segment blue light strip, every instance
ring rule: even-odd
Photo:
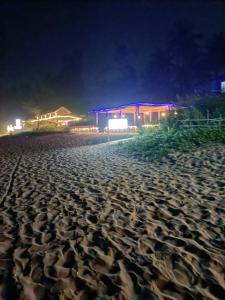
[[[132,103],[124,105],[117,106],[110,108],[105,108],[92,110],[92,112],[106,112],[114,110],[119,110],[123,108],[125,108],[131,106],[150,106],[157,107],[164,106],[175,107],[186,108],[183,106],[177,105],[173,103],[158,103],[160,104],[152,103],[142,102],[138,102],[136,103]]]

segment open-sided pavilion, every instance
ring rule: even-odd
[[[162,119],[166,119],[169,113],[177,114],[177,110],[184,107],[171,103],[157,103],[139,102],[135,102],[137,103],[132,103],[124,105],[116,106],[109,108],[104,108],[93,110],[95,114],[96,118],[96,125],[99,126],[102,124],[107,126],[107,120],[113,118],[128,118],[128,125],[131,126],[145,125],[149,124],[156,123]]]

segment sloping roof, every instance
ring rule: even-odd
[[[56,110],[53,112],[61,115],[69,115],[73,113],[70,111],[70,110],[63,106],[60,107]]]
[[[68,109],[64,106],[60,106],[60,107],[52,111],[46,111],[41,113],[42,116],[49,115],[49,114],[64,115],[72,115],[73,113]]]

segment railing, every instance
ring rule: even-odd
[[[76,126],[71,128],[70,131],[70,132],[75,133],[97,133],[99,132],[99,128],[96,126],[92,125],[88,125],[86,126]]]
[[[190,128],[195,127],[225,127],[225,118],[216,118],[212,119],[206,118],[208,119],[193,119],[177,120],[176,123],[178,127],[186,127]]]

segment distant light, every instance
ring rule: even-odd
[[[175,111],[174,114],[175,115],[179,114]]]
[[[21,119],[16,119],[15,122],[16,126],[15,124],[14,129],[19,130],[23,129],[22,128]]]
[[[221,92],[224,93],[225,93],[225,81],[221,82]]]
[[[128,127],[128,120],[124,118],[123,119],[121,118],[119,119],[109,119],[108,122],[108,126],[109,130],[123,129],[127,129]]]
[[[161,115],[163,117],[167,116],[166,115],[165,112],[162,112]]]
[[[123,114],[120,116],[123,118],[126,116]]]
[[[14,128],[12,124],[11,124],[7,126],[7,132],[9,133],[14,131]]]
[[[146,115],[149,115],[149,112],[145,112]]]
[[[116,118],[117,118],[117,115],[115,113],[113,117]]]
[[[141,119],[141,117],[142,116],[138,115],[138,119]]]
[[[142,125],[142,127],[147,128],[159,127],[159,124],[146,124]]]

